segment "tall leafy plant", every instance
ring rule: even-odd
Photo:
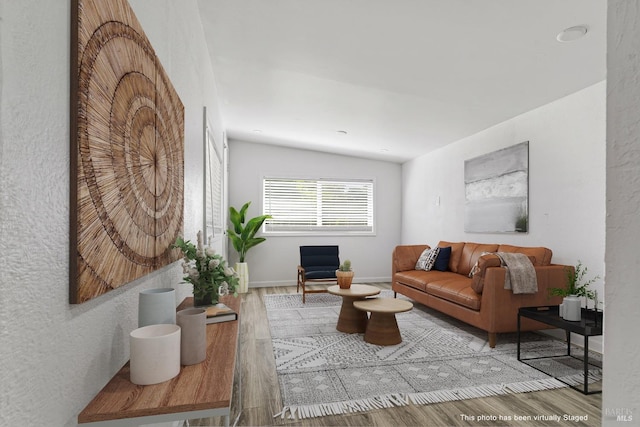
[[[229,207],[229,218],[234,228],[227,230],[229,236],[235,249],[238,253],[240,262],[245,262],[245,257],[248,250],[253,247],[265,241],[265,237],[254,237],[259,230],[265,220],[273,217],[270,215],[263,215],[252,218],[245,223],[246,212],[251,202],[246,202],[239,211],[233,207]]]

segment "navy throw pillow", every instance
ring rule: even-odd
[[[435,263],[433,267],[434,270],[443,271],[448,271],[448,264],[450,259],[451,253],[451,247],[440,247]]]

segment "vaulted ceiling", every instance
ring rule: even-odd
[[[598,0],[218,0],[199,0],[204,30],[213,64],[224,123],[229,138],[401,162],[431,151],[606,79],[606,2]],[[589,29],[585,36],[572,42],[560,42],[555,38],[563,29],[583,24]]]

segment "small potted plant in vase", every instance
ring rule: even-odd
[[[581,297],[593,300],[597,298],[597,293],[589,288],[600,276],[596,276],[588,280],[584,279],[588,269],[582,265],[581,261],[575,267],[568,267],[566,273],[566,286],[563,288],[550,288],[549,293],[553,296],[560,296],[564,297],[563,302],[560,306],[560,316],[569,321],[577,321],[581,320]]]
[[[354,274],[351,268],[351,261],[347,259],[340,265],[338,270],[336,270],[336,275],[339,287],[342,289],[349,289],[351,286]]]
[[[211,247],[204,247],[202,241],[202,233],[200,230],[197,234],[197,246],[189,241],[185,241],[182,237],[178,237],[173,247],[182,249],[184,257],[183,266],[184,282],[193,283],[194,306],[206,306],[219,304],[219,297],[231,293],[237,296],[238,276],[234,270],[226,265],[224,258]]]

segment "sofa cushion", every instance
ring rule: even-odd
[[[448,269],[449,262],[451,255],[451,247],[450,246],[446,247],[439,247],[439,251],[435,263],[433,267],[434,270],[443,271],[447,271]]]
[[[484,252],[497,252],[499,245],[495,244],[485,244],[466,242],[462,251],[461,259],[460,259],[457,272],[466,276],[468,276],[477,260],[481,257]]]
[[[418,289],[422,291],[426,291],[426,284],[432,281],[437,280],[451,279],[453,277],[460,277],[450,272],[441,272],[434,270],[429,271],[417,270],[408,270],[410,271],[397,272],[392,279],[396,282]]]
[[[498,247],[497,252],[521,253],[529,256],[530,259],[532,257],[536,260],[533,262],[534,266],[546,266],[550,265],[552,256],[552,252],[550,249],[543,247],[521,247],[503,244]]]
[[[498,255],[494,253],[487,253],[479,257],[472,271],[472,282],[471,286],[474,291],[480,294],[483,292],[485,275],[488,267],[499,267],[502,265],[502,261]],[[528,256],[531,263],[535,265],[535,260],[533,256]]]
[[[451,253],[448,266],[448,270],[454,273],[458,273],[458,265],[460,261],[462,254],[462,250],[465,244],[464,242],[458,242],[456,243],[444,241],[440,241],[437,246],[440,247],[451,247]]]
[[[426,292],[431,295],[441,298],[474,310],[479,310],[480,308],[481,296],[471,288],[471,279],[466,277],[461,277],[458,274],[457,277],[448,279],[432,281],[426,285]]]
[[[427,249],[423,251],[415,265],[415,270],[423,270],[428,271],[432,269],[435,263],[439,253],[439,248],[435,247],[437,248]]]
[[[472,278],[472,282],[471,287],[476,293],[481,294],[483,290],[484,284],[484,278],[486,271],[487,267],[500,267],[501,263],[500,259],[497,255],[493,254],[486,254],[479,257],[477,263],[477,268],[475,273]]]

